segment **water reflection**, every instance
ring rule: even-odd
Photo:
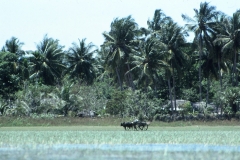
[[[1,159],[28,159],[45,160],[58,159],[62,160],[87,159],[121,159],[169,159],[167,160],[176,159],[215,159],[219,160],[224,159],[233,159],[240,160],[240,146],[228,146],[214,145],[192,144],[140,144],[142,145],[127,144],[111,145],[107,144],[97,145],[75,144],[59,144],[57,145],[34,145],[36,146],[27,145],[15,147],[1,147],[0,150]]]
[[[51,148],[58,149],[62,149],[66,148],[71,149],[99,149],[103,150],[122,151],[126,151],[124,150],[131,151],[163,151],[167,149],[169,151],[176,151],[180,152],[191,151],[215,151],[222,152],[220,151],[231,152],[240,152],[240,146],[234,146],[214,145],[194,144],[138,144],[122,144],[116,145],[118,144],[111,145],[107,144],[97,145],[77,144],[65,144],[63,145],[57,145],[51,146]]]

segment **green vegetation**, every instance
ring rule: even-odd
[[[47,157],[65,156],[66,159],[78,159],[80,155],[82,158],[91,159],[98,157],[98,159],[103,159],[107,157],[116,156],[123,158],[129,157],[143,156],[140,158],[153,157],[161,157],[167,159],[171,159],[176,156],[184,157],[187,159],[191,157],[203,159],[211,159],[214,154],[215,157],[227,159],[239,158],[240,132],[240,127],[220,126],[215,127],[201,126],[179,127],[150,127],[148,131],[124,131],[122,127],[118,126],[67,126],[65,127],[10,127],[4,127],[0,128],[0,132],[1,138],[0,147],[6,149],[0,151],[1,155],[6,159],[16,158],[19,159],[23,159],[27,156],[37,159]],[[19,154],[12,154],[12,150],[18,153]]]
[[[21,145],[25,145],[32,144],[30,145],[46,144],[50,145],[55,144],[159,144],[163,143],[170,144],[204,144],[208,145],[212,144],[217,145],[240,145],[240,126],[218,126],[214,127],[204,126],[194,126],[182,127],[167,127],[151,126],[148,131],[126,131],[120,126],[77,126],[67,127],[69,126],[61,127],[10,127],[1,127],[0,129],[1,139],[0,146],[8,145],[11,146]]]
[[[45,35],[37,45],[35,51],[25,51],[21,49],[24,43],[14,36],[5,42],[0,53],[0,154],[2,159],[47,159],[82,159],[133,158],[157,159],[240,159],[240,129],[239,125],[240,113],[240,89],[239,85],[240,75],[239,69],[240,31],[240,9],[229,16],[223,13],[209,3],[203,1],[198,9],[194,9],[195,16],[181,15],[186,22],[186,26],[180,26],[160,9],[156,9],[152,19],[146,20],[148,27],[143,28],[137,24],[132,16],[115,18],[110,24],[110,31],[103,31],[104,43],[98,48],[84,38],[78,39],[78,43],[73,42],[71,47],[67,49],[58,40]],[[120,126],[120,122],[136,120],[151,121],[148,131],[126,131]],[[152,144],[163,145],[164,148],[158,151],[152,151]],[[193,42],[187,42],[188,33],[194,33],[195,36]],[[174,150],[174,146],[184,150]],[[103,145],[109,145],[105,150]],[[129,146],[133,148],[122,149]],[[236,150],[227,151],[228,148]]]
[[[107,126],[115,128],[120,128],[121,131],[123,127],[120,127],[120,123],[126,121],[133,121],[133,119],[125,118],[108,117],[102,118],[86,118],[64,117],[55,117],[55,118],[49,115],[40,115],[33,117],[0,117],[0,125],[1,129],[7,126],[9,130],[13,129],[16,127],[20,127],[18,128],[19,130],[22,126],[26,129],[33,127],[71,127],[72,130],[75,127],[80,128],[78,127],[96,128],[93,126],[98,126],[98,128],[104,128],[101,130],[104,130]],[[153,127],[174,127],[172,128],[179,127],[185,127],[198,126],[215,127],[213,128],[224,126],[235,126],[237,129],[239,125],[239,120],[230,120],[232,121],[226,120],[217,120],[213,121],[175,121],[171,122],[153,121],[150,124],[150,128]]]
[[[180,26],[160,9],[155,9],[152,19],[147,20],[148,28],[141,28],[132,16],[115,18],[110,24],[110,31],[103,31],[104,40],[99,49],[91,43],[87,43],[86,38],[78,39],[78,43],[73,42],[71,47],[67,49],[58,40],[45,35],[41,41],[36,45],[36,51],[25,51],[21,49],[24,43],[14,36],[6,41],[0,53],[0,114],[4,117],[15,117],[15,121],[6,124],[18,125],[32,125],[37,124],[26,119],[46,116],[53,119],[49,122],[42,120],[44,125],[58,124],[58,119],[53,117],[70,117],[83,116],[88,117],[94,114],[100,117],[114,116],[122,118],[169,122],[176,121],[195,121],[199,120],[207,121],[239,119],[240,88],[238,84],[240,78],[239,73],[240,25],[240,10],[234,11],[233,15],[229,16],[220,11],[209,3],[201,2],[198,10],[194,9],[195,14],[193,18],[186,15],[181,16],[186,22],[186,26]],[[195,33],[194,42],[187,42],[188,33]],[[61,122],[65,125],[72,125],[69,123]],[[185,103],[179,104],[183,98]],[[194,106],[193,102],[200,102]]]

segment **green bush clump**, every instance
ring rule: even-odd
[[[236,118],[239,119],[240,119],[240,111],[237,111],[235,115]]]
[[[40,114],[32,113],[34,114],[30,114],[30,117],[34,119],[53,119],[57,116],[54,114],[48,113],[44,113]]]

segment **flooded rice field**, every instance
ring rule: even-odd
[[[125,131],[121,128],[111,127],[107,127],[77,128],[77,130],[69,130],[72,128],[50,128],[48,129],[43,127],[31,128],[19,128],[12,130],[15,128],[0,128],[0,159],[7,160],[80,160],[110,160],[115,159],[119,160],[134,159],[145,159],[149,160],[153,159],[170,160],[189,160],[240,160],[240,127],[209,127],[205,128],[196,126],[197,127],[175,128],[170,128],[152,127],[148,130],[139,132],[135,131]]]
[[[164,159],[168,160],[183,159],[194,159],[204,160],[208,159],[215,160],[240,160],[240,146],[211,145],[195,144],[141,144],[137,145],[131,144],[116,144],[112,145],[106,144],[100,145],[78,144],[58,144],[56,145],[27,145],[15,147],[6,145],[1,147],[0,150],[1,159],[9,160],[13,160],[17,159],[22,160],[32,160],[30,159],[39,160],[72,160],[83,159],[96,160],[101,159],[105,160],[109,159],[117,159],[121,160],[130,159]]]

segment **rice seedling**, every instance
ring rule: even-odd
[[[199,129],[198,127],[179,127],[165,128],[153,127],[147,131],[124,131],[119,125],[119,128],[113,127],[91,127],[87,126],[73,129],[75,128],[67,127],[45,127],[27,128],[19,130],[6,130],[6,128],[0,128],[0,153],[4,159],[41,159],[64,159],[79,159],[79,156],[84,159],[110,159],[114,158],[121,159],[132,159],[136,158],[141,159],[160,159],[175,159],[181,157],[180,159],[240,159],[240,132],[239,128],[231,127],[221,127],[213,128],[208,127]],[[212,158],[214,154],[216,156]]]
[[[211,145],[209,144],[218,145],[240,145],[240,131],[177,131],[144,131],[140,132],[136,131],[113,131],[108,131],[0,131],[0,146],[8,144],[13,146],[17,145],[34,144],[45,144],[49,145],[54,144],[157,144],[161,143],[172,144],[204,144]]]

